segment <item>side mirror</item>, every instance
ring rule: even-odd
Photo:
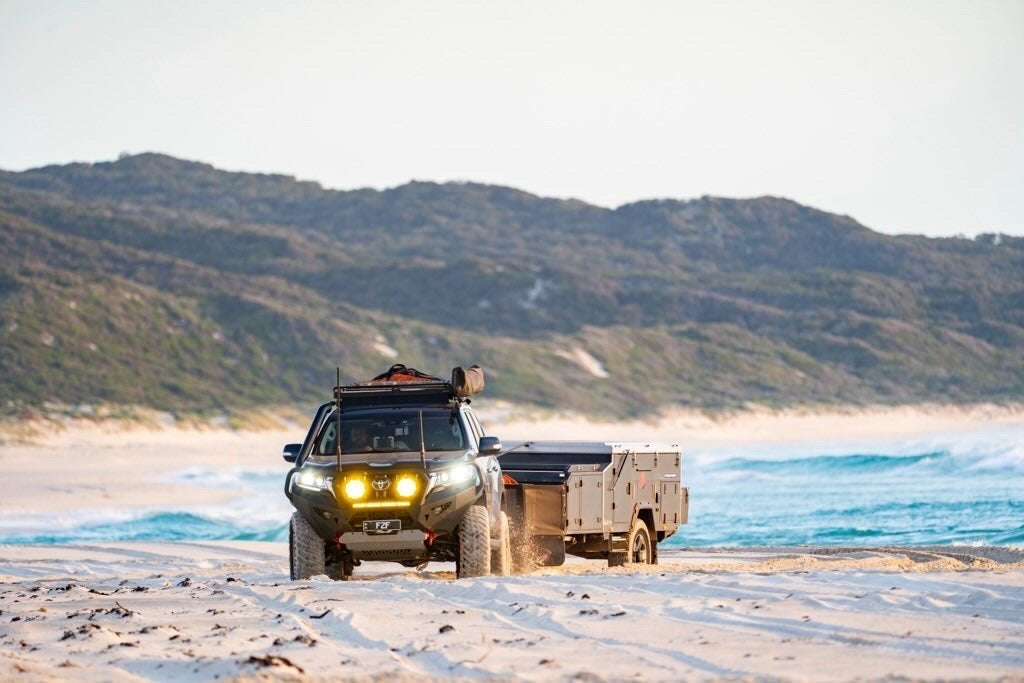
[[[480,439],[478,451],[482,455],[497,455],[502,449],[502,445],[500,439],[495,436],[484,436]]]
[[[291,463],[295,462],[302,448],[302,444],[286,444],[283,449],[282,456],[285,461]]]

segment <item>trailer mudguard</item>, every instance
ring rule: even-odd
[[[533,536],[563,536],[565,532],[565,490],[563,486],[541,485],[522,485],[525,528],[526,533]]]

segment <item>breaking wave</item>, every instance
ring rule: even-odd
[[[133,519],[87,525],[45,532],[31,532],[7,536],[1,539],[5,543],[34,544],[58,544],[112,541],[245,540],[256,541],[276,541],[287,540],[287,523],[269,527],[240,528],[236,522],[184,512],[155,512]]]

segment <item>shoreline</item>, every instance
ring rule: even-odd
[[[851,406],[840,408],[829,406],[793,408],[778,410],[758,406],[742,411],[712,414],[684,409],[665,411],[653,420],[612,422],[576,415],[533,415],[525,418],[514,416],[500,425],[512,438],[557,439],[568,435],[585,434],[589,440],[657,440],[678,442],[686,449],[692,450],[784,444],[802,445],[912,439],[940,434],[954,434],[993,428],[1024,429],[1024,405],[973,404],[964,406],[956,405]],[[480,410],[483,419],[487,418],[489,410]]]
[[[122,517],[147,510],[199,510],[226,505],[249,505],[244,510],[253,514],[251,494],[228,476],[244,472],[286,473],[289,466],[280,457],[282,445],[303,440],[308,426],[297,421],[274,421],[262,413],[251,431],[204,423],[176,424],[151,418],[144,422],[72,420],[24,425],[19,438],[0,442],[0,465],[6,475],[0,479],[0,519],[9,534],[43,532],[54,521],[60,528],[74,517],[106,520],[113,509]],[[783,444],[789,454],[812,449],[815,454],[843,453],[859,447],[899,448],[904,441],[985,430],[1017,440],[1024,436],[1024,406],[934,406],[857,408],[823,411],[804,409],[784,411],[756,410],[713,416],[683,409],[661,415],[657,421],[603,422],[580,416],[528,412],[520,406],[482,402],[478,411],[489,432],[508,442],[535,439],[641,441],[665,441],[679,444],[685,456],[710,457],[733,450],[774,452]]]

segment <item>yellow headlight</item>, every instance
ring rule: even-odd
[[[345,482],[344,489],[345,496],[350,499],[355,500],[359,499],[365,496],[366,492],[366,485],[362,479],[350,479]]]
[[[417,482],[415,478],[410,476],[403,476],[398,479],[396,483],[396,491],[399,496],[406,498],[410,497],[416,493],[417,487]]]

